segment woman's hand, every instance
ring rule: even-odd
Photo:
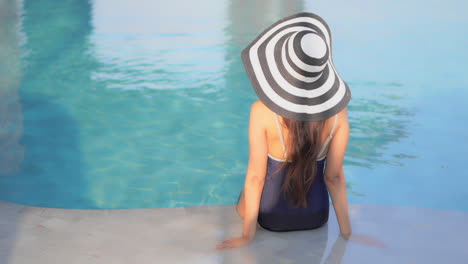
[[[227,249],[231,249],[243,246],[249,243],[254,239],[252,238],[251,238],[243,236],[244,237],[239,237],[227,239],[225,240],[216,247],[215,249],[220,250]]]

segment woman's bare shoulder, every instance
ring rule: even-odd
[[[252,107],[255,107],[259,109],[260,110],[264,111],[269,110],[267,106],[260,100],[258,100],[252,103]]]
[[[341,110],[338,114],[338,120],[337,125],[340,126],[344,124],[348,124],[348,114],[347,107],[345,107],[345,108]]]
[[[257,111],[259,116],[263,117],[267,115],[272,113],[272,112],[262,101],[258,100],[254,102],[253,102],[251,107],[253,108],[251,109]]]

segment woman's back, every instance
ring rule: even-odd
[[[327,222],[329,213],[329,203],[328,192],[324,180],[324,174],[326,163],[326,155],[329,144],[337,127],[338,113],[327,120],[324,126],[321,141],[320,151],[316,162],[317,166],[316,175],[310,189],[307,194],[307,208],[294,208],[281,190],[283,184],[289,167],[289,165],[280,170],[275,174],[274,172],[285,162],[290,162],[287,158],[289,137],[289,133],[285,125],[282,125],[282,117],[265,107],[265,114],[271,116],[269,124],[266,129],[268,150],[267,171],[266,178],[262,193],[258,218],[258,222],[263,228],[274,231],[288,231],[318,228]]]
[[[281,161],[284,161],[288,155],[288,151],[290,148],[288,143],[290,142],[289,136],[289,132],[285,126],[282,122],[283,118],[270,110],[265,106],[266,114],[266,118],[271,121],[268,122],[267,133],[267,137],[268,153],[270,158]],[[326,121],[323,129],[322,136],[320,140],[321,144],[321,150],[318,156],[318,160],[323,159],[326,155],[328,148],[329,144],[338,124],[338,113]],[[271,118],[267,117],[271,116]]]

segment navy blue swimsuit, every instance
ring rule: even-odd
[[[327,222],[329,214],[329,198],[327,189],[323,177],[323,172],[325,163],[325,159],[317,162],[317,174],[307,196],[307,208],[300,207],[296,208],[291,207],[284,193],[280,191],[284,181],[289,165],[273,176],[273,172],[283,163],[268,156],[268,163],[267,174],[261,198],[258,219],[259,225],[268,230],[273,231],[288,231],[312,229],[320,227]]]
[[[273,174],[283,163],[290,161],[276,159],[268,154],[266,179],[262,193],[258,217],[258,224],[265,229],[272,231],[290,231],[314,229],[322,226],[328,221],[329,213],[329,195],[324,180],[324,171],[326,164],[326,157],[321,157],[322,153],[332,137],[336,124],[337,117],[336,115],[332,131],[323,146],[318,156],[317,163],[317,169],[316,176],[312,185],[307,195],[307,208],[300,207],[298,208],[293,208],[283,192],[280,191],[285,179],[289,165],[279,171],[275,174]],[[279,125],[278,118],[275,114],[278,129],[280,134],[280,138],[283,146],[283,151],[285,149],[283,136]]]

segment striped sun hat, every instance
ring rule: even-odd
[[[331,33],[328,25],[322,18],[315,14],[302,12],[282,19],[276,22],[264,31],[251,43],[241,53],[242,60],[252,85],[260,100],[275,113],[292,120],[313,121],[328,119],[346,107],[351,98],[351,92],[348,86],[341,78],[337,72],[332,60],[332,44]]]

